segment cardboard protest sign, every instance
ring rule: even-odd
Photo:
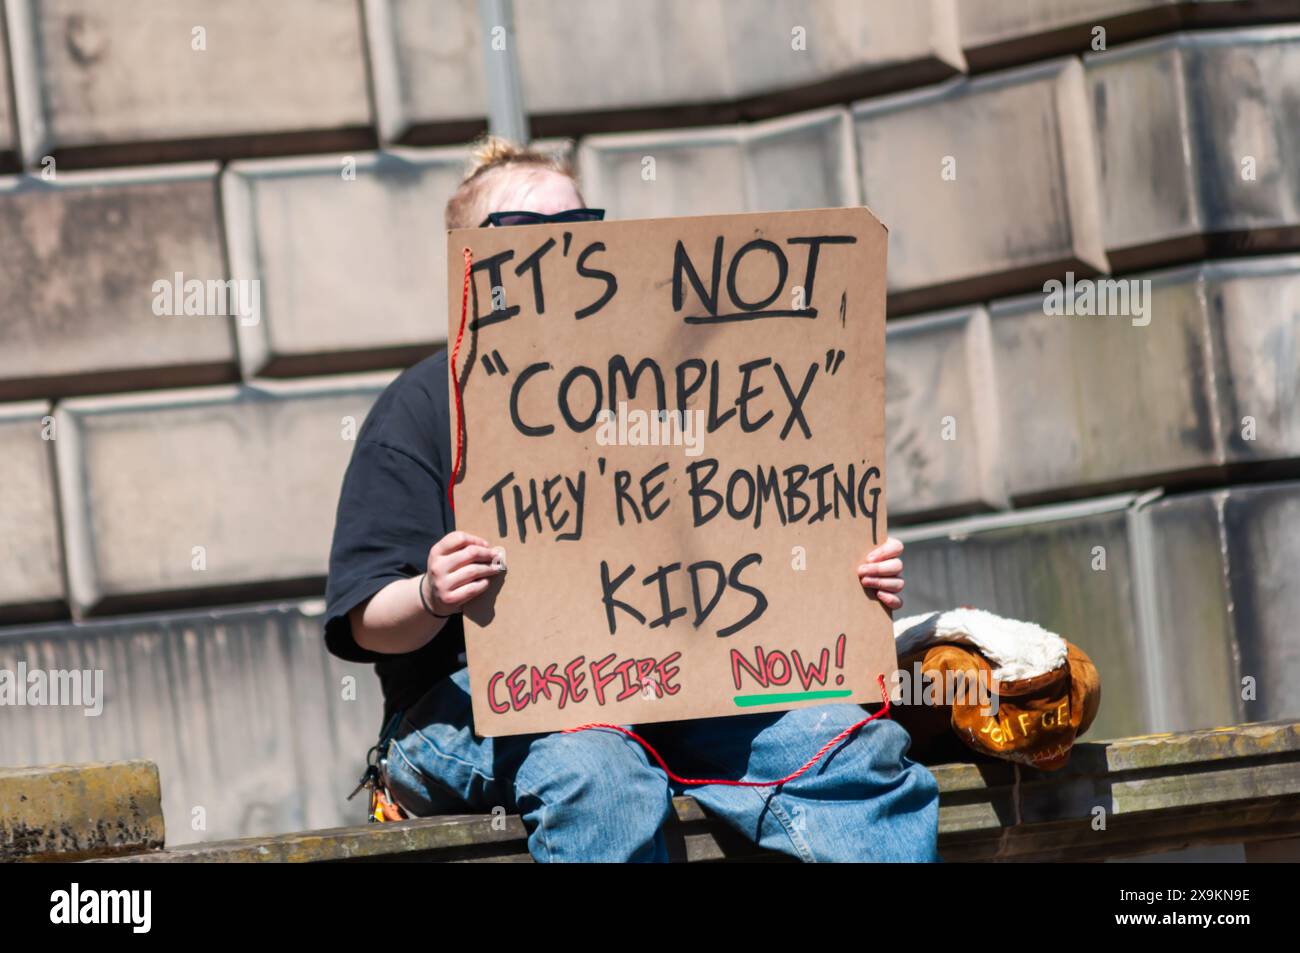
[[[896,669],[891,623],[884,608],[862,590],[855,568],[886,537],[884,456],[885,228],[864,208],[815,211],[457,230],[449,234],[450,342],[457,340],[464,275],[463,246],[474,256],[469,314],[457,365],[461,388],[463,462],[455,488],[456,526],[504,546],[509,570],[466,609],[464,620],[476,732],[485,737],[556,730],[591,722],[633,724],[768,711],[836,701],[880,702],[878,676]],[[452,428],[458,428],[453,379]]]

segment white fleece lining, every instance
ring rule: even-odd
[[[1064,638],[1033,623],[1000,617],[979,609],[960,608],[938,613],[912,616],[893,622],[897,652],[900,657],[939,643],[958,643],[974,646],[993,667],[992,677],[1000,681],[1017,681],[1038,676],[1060,668],[1067,661],[1067,647]]]

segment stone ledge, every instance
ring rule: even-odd
[[[1300,722],[1288,721],[1078,744],[1068,767],[1048,775],[999,762],[949,764],[933,768],[941,789],[940,852],[948,861],[1037,860],[1101,860],[1205,844],[1275,840],[1300,834]],[[110,859],[134,862],[308,862],[359,860],[420,861],[528,861],[524,827],[517,816],[462,815],[176,847]],[[692,798],[675,799],[675,817],[668,829],[669,854],[677,861],[785,859],[756,849],[704,813]],[[1105,829],[1094,828],[1104,816]]]
[[[22,858],[72,860],[163,848],[164,828],[158,771],[152,762],[139,760],[79,765],[55,765],[24,767],[0,767],[0,862]]]

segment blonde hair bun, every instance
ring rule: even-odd
[[[469,227],[477,224],[484,217],[485,175],[494,170],[520,166],[526,169],[551,171],[576,180],[576,175],[563,150],[544,150],[522,145],[498,136],[486,135],[472,145],[467,170],[459,186],[448,202],[445,211],[445,221],[447,228]]]

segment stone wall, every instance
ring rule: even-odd
[[[1082,644],[1099,663],[1106,691],[1095,738],[1300,716],[1300,588],[1300,34],[1300,8],[1267,0],[756,0],[530,1],[517,3],[515,44],[534,133],[574,156],[589,200],[619,218],[868,204],[890,228],[887,422],[891,521],[908,542],[908,612],[969,604],[1041,622]],[[442,207],[485,120],[484,55],[493,55],[473,4],[442,0],[5,0],[0,25],[0,413],[0,667],[103,669],[106,704],[97,719],[66,708],[0,709],[0,764],[146,758],[160,764],[170,842],[263,834],[356,821],[361,809],[344,801],[378,721],[377,686],[367,670],[328,659],[319,638],[323,577],[340,477],[369,404],[395,372],[445,344]],[[1141,308],[1114,318],[1049,314],[1043,283],[1070,275],[1144,289]],[[255,309],[185,314],[188,281],[261,283]]]

